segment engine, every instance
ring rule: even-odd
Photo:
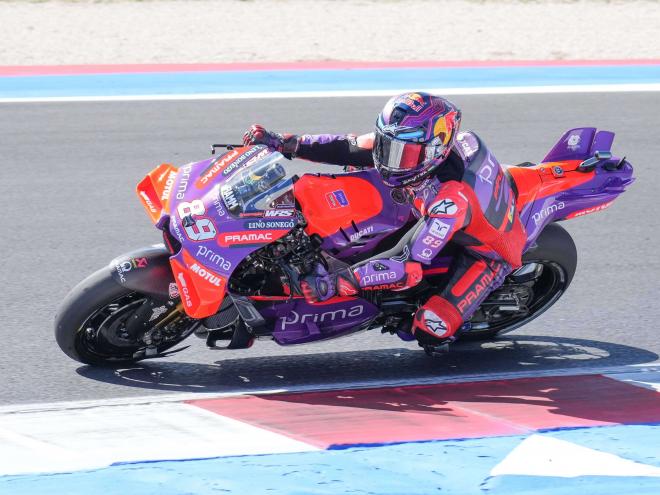
[[[327,267],[326,261],[321,252],[322,238],[317,234],[308,235],[304,230],[304,225],[299,224],[285,236],[246,257],[236,269],[229,282],[229,290],[245,295],[289,295],[292,288],[298,288],[298,278],[311,272],[320,263]]]

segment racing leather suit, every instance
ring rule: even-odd
[[[418,220],[406,236],[408,240],[398,255],[376,256],[350,267],[355,278],[338,276],[336,289],[340,295],[352,295],[351,284],[357,283],[363,291],[378,289],[403,290],[418,284],[422,277],[422,264],[429,264],[450,240],[463,247],[455,257],[448,275],[448,283],[438,294],[431,297],[418,309],[413,319],[412,332],[422,345],[434,345],[450,340],[490,293],[501,285],[508,274],[520,266],[526,235],[516,207],[516,195],[510,178],[476,134],[464,131],[458,134],[450,156],[432,175],[417,185],[405,187],[414,207],[413,212]],[[359,167],[374,167],[372,152],[374,135],[305,135],[298,137],[290,155],[316,162]],[[385,270],[396,273],[396,280],[389,273],[387,286],[377,274]]]

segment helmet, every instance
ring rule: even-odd
[[[417,182],[428,175],[446,160],[450,152],[460,124],[461,114],[460,110],[444,98],[421,92],[403,94],[390,99],[378,117],[376,124],[373,151],[373,160],[385,184],[391,187],[399,187]]]

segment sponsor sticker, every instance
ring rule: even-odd
[[[237,209],[239,206],[238,200],[237,200],[232,187],[227,184],[223,184],[220,189],[220,193],[225,204],[230,211]]]
[[[213,285],[217,287],[222,287],[224,280],[220,276],[214,274],[202,266],[196,263],[194,263],[190,266],[190,270],[195,274]]]
[[[421,257],[428,260],[432,259],[433,255],[433,251],[429,248],[424,248],[420,254]]]
[[[228,166],[239,154],[237,150],[231,150],[231,151],[211,162],[208,168],[203,171],[196,183],[197,189],[202,189],[212,182],[214,178]]]
[[[246,229],[253,230],[275,230],[284,229],[289,230],[295,227],[295,223],[292,219],[284,220],[272,220],[258,219],[260,220],[248,221],[244,223]]]
[[[148,260],[145,256],[140,258],[129,258],[121,260],[121,259],[114,262],[114,266],[116,271],[119,278],[122,283],[126,282],[125,274],[135,269],[144,268],[148,267]]]
[[[241,168],[252,165],[257,161],[266,156],[271,152],[267,149],[269,148],[255,147],[245,152],[228,166],[222,170],[222,176],[228,177]]]
[[[575,151],[579,148],[581,140],[581,138],[580,134],[572,134],[568,137],[567,142],[567,148],[571,150],[571,151]]]
[[[176,179],[177,173],[175,170],[170,170],[168,173],[166,170],[165,174],[167,174],[167,178],[163,177],[164,176],[159,177],[159,181],[162,181],[164,178],[165,184],[162,191],[161,197],[161,201],[169,201],[172,190]]]
[[[454,202],[449,199],[442,199],[432,205],[430,209],[430,214],[435,215],[452,215],[456,214],[458,210],[458,206]]]
[[[294,210],[292,209],[275,209],[273,210],[266,210],[263,212],[263,216],[266,217],[290,217],[294,215]]]
[[[451,225],[444,222],[438,219],[433,219],[429,229],[429,233],[434,236],[440,239],[444,239],[451,228]]]
[[[260,231],[253,231],[231,232],[221,233],[218,237],[219,244],[224,247],[229,247],[239,245],[249,245],[269,243],[281,237],[287,233],[287,230],[264,230]]]
[[[348,206],[349,202],[344,191],[342,190],[336,190],[325,195],[327,201],[330,207],[334,209]]]
[[[364,236],[373,233],[374,229],[374,227],[372,226],[368,226],[350,235],[350,238],[349,236],[351,242],[355,242],[362,238]]]

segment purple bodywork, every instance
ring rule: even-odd
[[[634,181],[632,165],[614,156],[596,165],[591,179],[547,196],[542,196],[528,203],[523,207],[520,216],[527,233],[528,241],[527,246],[530,246],[542,231],[549,223],[605,209]],[[610,152],[615,133],[607,131],[598,131],[594,128],[576,128],[566,132],[543,160],[543,164],[549,164],[549,170],[556,162],[578,161],[582,162],[594,156],[596,152]],[[606,166],[621,163],[620,167],[607,169]],[[556,180],[563,180],[561,174]]]
[[[169,232],[183,247],[173,258],[185,265],[184,250],[198,263],[228,279],[236,268],[248,255],[286,234],[295,226],[299,213],[294,197],[294,181],[283,176],[279,168],[282,155],[263,146],[255,146],[229,152],[217,158],[181,166],[171,193],[170,213],[160,220],[161,227],[169,218]],[[254,306],[272,329],[272,336],[278,344],[285,345],[309,342],[341,336],[367,327],[379,314],[379,308],[360,297],[334,298],[324,303],[311,305],[301,298],[270,300],[264,297],[254,301]],[[372,169],[348,174],[353,177],[369,182],[381,196],[383,207],[380,213],[354,225],[351,232],[338,232],[324,238],[322,247],[333,264],[349,264],[375,253],[377,245],[381,249],[388,237],[400,235],[401,229],[415,219],[417,211],[400,191],[384,186],[377,172]],[[548,223],[593,209],[597,210],[613,200],[632,182],[632,167],[624,161],[618,169],[606,170],[603,162],[595,167],[593,178],[545,197],[534,198],[523,207],[520,217],[527,231],[529,248]],[[544,163],[589,159],[597,151],[610,151],[614,133],[587,128],[569,130],[544,159]],[[217,228],[217,234],[207,240],[191,241],[184,213],[188,211],[181,205],[190,205],[201,200],[205,214]],[[450,265],[452,259],[433,252],[425,272],[441,271]],[[458,151],[466,157],[478,151],[479,143],[467,136]],[[416,192],[423,201],[434,196],[438,185],[430,181]],[[484,168],[497,165],[495,158],[487,151],[484,159]],[[361,276],[384,276],[365,272]],[[270,181],[265,188],[259,181]]]

